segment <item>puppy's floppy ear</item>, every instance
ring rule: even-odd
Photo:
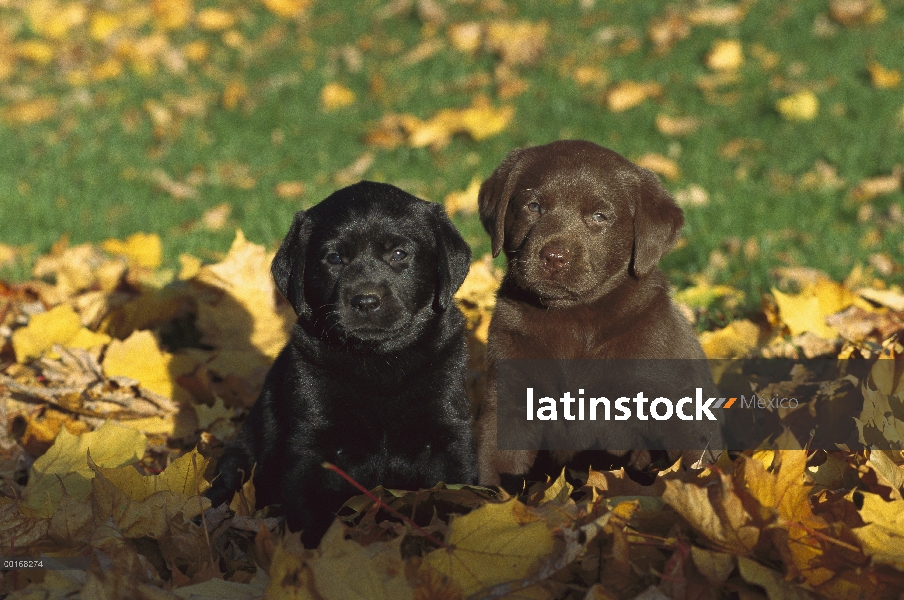
[[[278,289],[294,308],[296,314],[300,315],[307,307],[304,298],[303,280],[307,246],[311,230],[310,219],[306,219],[306,213],[302,210],[295,214],[291,227],[275,256],[271,266],[271,272]]]
[[[631,269],[635,276],[642,277],[651,271],[666,252],[671,249],[677,240],[684,223],[683,212],[655,174],[646,169],[638,167],[640,196],[634,217],[634,242]]]
[[[454,295],[463,282],[469,271],[472,253],[470,248],[463,238],[446,213],[443,206],[439,204],[433,204],[434,226],[438,268],[437,286],[433,306],[438,313],[446,310],[451,303]]]
[[[505,158],[488,179],[483,182],[480,189],[478,198],[479,216],[484,227],[491,239],[493,257],[497,257],[503,248],[506,213],[510,197],[514,191],[515,183],[520,172],[520,159],[524,149],[513,149]]]

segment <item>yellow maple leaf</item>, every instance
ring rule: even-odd
[[[500,583],[524,579],[537,572],[543,560],[548,558],[554,547],[553,535],[546,523],[528,511],[524,505],[515,499],[507,502],[485,504],[466,515],[454,517],[450,526],[447,542],[450,548],[438,548],[424,557],[421,568],[438,572],[448,578],[449,585],[458,588],[464,598],[483,590],[487,590]]]
[[[874,561],[892,565],[899,569],[904,567],[904,501],[900,500],[886,501],[879,495],[866,492],[860,492],[863,497],[863,505],[859,512],[866,526],[852,530],[860,541],[865,554],[871,557]]]
[[[89,33],[92,39],[99,42],[103,42],[110,38],[115,32],[121,28],[124,24],[122,19],[118,14],[104,11],[98,11],[92,14],[89,29]]]
[[[819,109],[819,103],[818,99],[814,93],[808,90],[803,90],[793,94],[782,98],[777,101],[775,106],[780,115],[787,120],[794,121],[806,121],[814,119],[818,115]]]
[[[327,533],[315,554],[304,561],[313,576],[313,583],[319,595],[325,598],[365,598],[377,600],[414,599],[414,592],[405,575],[405,566],[400,549],[402,535],[389,542],[378,542],[363,546],[355,540],[345,540],[345,527],[335,525]]]
[[[90,450],[93,462],[106,467],[120,467],[133,464],[142,458],[148,440],[139,432],[121,426],[112,421],[108,421],[95,431],[77,436],[62,428],[52,447],[34,462],[28,484],[23,492],[23,499],[20,506],[28,509],[32,516],[50,517],[63,495],[63,489],[75,499],[83,501],[91,491],[91,480],[94,475],[87,462],[87,455]]]
[[[143,476],[130,466],[118,468],[103,468],[90,461],[89,465],[96,474],[91,483],[93,496],[92,501],[95,517],[103,520],[110,519],[124,536],[133,538],[147,536],[159,538],[186,520],[194,517],[210,507],[210,500],[199,495],[208,487],[202,475],[207,461],[194,450],[170,464],[160,475]],[[196,539],[179,538],[182,543],[194,541],[199,551],[204,544],[202,534]]]
[[[124,376],[139,381],[142,386],[153,392],[177,401],[186,401],[190,399],[189,393],[176,383],[176,378],[193,368],[194,364],[185,364],[171,354],[162,351],[153,335],[150,331],[135,331],[124,341],[114,340],[107,349],[102,366],[108,376]]]
[[[126,258],[130,265],[152,269],[155,269],[160,266],[162,257],[162,243],[159,235],[138,232],[129,236],[126,240],[108,239],[101,244],[102,248],[111,254],[122,256]]]

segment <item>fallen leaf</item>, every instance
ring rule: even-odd
[[[70,305],[60,305],[46,312],[34,315],[30,320],[28,325],[14,330],[11,339],[17,361],[23,363],[38,357],[55,344],[64,344],[73,338],[81,328],[80,319]]]
[[[30,124],[40,122],[55,116],[57,109],[57,100],[50,98],[37,98],[35,99],[13,104],[3,108],[0,114],[4,120],[16,124]]]
[[[77,436],[73,435],[63,428],[51,448],[33,463],[28,484],[25,488],[20,506],[28,508],[32,516],[51,517],[62,497],[64,487],[68,494],[78,501],[85,501],[91,490],[91,480],[94,475],[87,462],[87,455],[90,450],[94,463],[108,467],[120,467],[133,464],[143,457],[147,440],[140,432],[120,426],[111,420],[95,431]]]
[[[690,11],[687,15],[688,21],[693,25],[708,25],[721,26],[739,23],[746,15],[747,9],[747,5],[743,3],[737,4],[730,4],[724,3],[719,4],[704,6]]]
[[[900,70],[887,68],[875,61],[871,61],[867,67],[870,74],[872,85],[879,89],[893,89],[900,85],[902,78],[902,74]]]
[[[288,18],[296,17],[306,8],[311,4],[312,0],[262,0],[265,7],[275,14],[281,17]]]
[[[204,212],[201,218],[201,222],[205,228],[211,231],[217,231],[224,228],[228,220],[231,213],[231,204],[223,203]]]
[[[546,37],[549,30],[549,24],[545,21],[536,22],[524,21],[495,21],[489,23],[486,28],[485,45],[489,50],[499,54],[503,62],[510,65],[533,64],[537,62],[545,49]]]
[[[899,569],[904,567],[904,512],[904,501],[900,500],[886,501],[879,495],[866,492],[856,492],[862,495],[862,507],[858,512],[866,525],[853,530],[863,547],[864,553],[876,562],[892,565]]]
[[[225,10],[213,8],[209,8],[199,11],[195,18],[195,22],[201,30],[208,31],[222,31],[234,26],[236,22],[236,18],[234,14]]]
[[[866,202],[878,196],[896,192],[901,189],[904,181],[904,170],[899,166],[894,168],[892,174],[883,176],[879,176],[863,180],[857,184],[851,192],[851,197],[855,200],[861,202]]]
[[[423,558],[421,570],[428,569],[436,571],[448,578],[448,586],[466,598],[482,590],[488,590],[499,584],[525,579],[538,570],[543,560],[552,552],[554,545],[552,533],[546,523],[528,511],[526,507],[515,499],[507,502],[486,504],[463,516],[454,517],[449,528],[447,543],[450,547],[436,549]]]
[[[451,216],[461,213],[462,214],[471,215],[477,213],[477,203],[481,182],[480,177],[474,177],[471,181],[466,189],[458,192],[450,192],[443,201],[447,212]]]
[[[277,183],[274,189],[274,193],[281,199],[293,199],[303,196],[306,190],[306,186],[304,182],[295,180],[297,181],[285,181]]]
[[[740,41],[736,40],[717,40],[712,46],[705,59],[707,67],[716,71],[734,71],[738,69],[742,66],[744,59],[742,45]]]
[[[475,53],[482,46],[483,30],[483,26],[477,22],[464,22],[450,25],[447,32],[448,39],[454,48],[459,51],[470,53]]]
[[[707,331],[699,334],[699,341],[707,357],[713,359],[743,358],[758,346],[760,331],[758,326],[749,320],[738,320],[730,323],[723,328],[715,331]]]
[[[175,369],[179,364],[171,354],[162,351],[152,333],[146,330],[133,332],[125,341],[114,340],[107,349],[102,365],[105,373],[110,377],[123,376],[139,381],[143,387],[166,398],[178,401],[186,401],[190,399],[186,391],[176,384],[176,378],[182,370],[190,370],[190,366],[184,366],[180,369]]]
[[[851,26],[863,24],[875,24],[886,19],[886,10],[879,0],[831,0],[829,7],[829,14],[832,19],[841,24],[847,26]]]
[[[606,94],[605,98],[608,108],[614,112],[622,112],[639,105],[648,99],[654,97],[661,95],[662,89],[660,85],[654,82],[639,82],[627,80],[620,82],[611,88]]]
[[[663,155],[655,153],[648,153],[639,157],[635,160],[636,164],[651,171],[663,177],[668,180],[673,181],[679,178],[681,174],[680,168],[675,161]]]
[[[674,192],[673,196],[678,204],[683,208],[688,207],[703,206],[707,204],[709,200],[709,196],[705,189],[696,184],[692,184],[687,187]]]
[[[295,320],[294,312],[287,302],[278,302],[279,295],[270,273],[270,266],[273,256],[262,246],[248,242],[241,231],[237,231],[235,239],[226,258],[219,263],[203,266],[193,280],[198,298],[197,327],[202,334],[202,341],[218,349],[230,349],[246,351],[254,349],[265,356],[275,357],[288,340],[289,331]]]
[[[791,121],[806,121],[814,119],[817,115],[819,110],[819,102],[815,94],[808,90],[803,90],[794,94],[782,98],[776,102],[776,108],[780,115],[784,118]]]
[[[332,82],[325,85],[322,89],[320,95],[321,104],[325,111],[330,111],[349,106],[355,102],[355,95],[353,91],[339,83]]]
[[[679,137],[684,136],[694,132],[698,129],[702,122],[699,118],[690,116],[678,117],[673,117],[663,114],[658,114],[655,122],[657,130],[662,134],[668,136]]]
[[[151,269],[155,269],[160,266],[162,259],[162,243],[158,234],[148,234],[139,232],[129,236],[126,240],[108,239],[101,244],[102,248],[109,253],[125,257],[130,265]]]

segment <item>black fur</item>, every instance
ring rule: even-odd
[[[320,463],[333,462],[366,487],[416,489],[440,483],[475,483],[476,463],[465,380],[466,351],[463,316],[451,298],[468,273],[472,253],[439,204],[428,203],[387,184],[362,182],[338,191],[314,207],[298,213],[272,264],[273,279],[299,315],[289,342],[277,358],[256,401],[235,439],[228,445],[219,462],[219,474],[207,494],[215,506],[229,501],[256,464],[254,479],[258,507],[282,503],[290,530],[301,530],[307,547],[317,544],[344,501],[357,491]],[[362,308],[363,296],[377,296],[379,308]]]

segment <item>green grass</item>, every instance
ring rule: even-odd
[[[650,151],[674,157],[681,168],[681,178],[666,185],[674,191],[696,183],[709,193],[708,205],[686,208],[685,243],[662,262],[675,285],[684,286],[698,274],[742,288],[751,307],[773,283],[775,266],[813,266],[840,280],[876,253],[887,253],[898,267],[885,281],[902,282],[904,225],[886,217],[892,204],[904,206],[902,191],[872,199],[873,217],[862,224],[849,190],[862,179],[888,174],[904,161],[904,87],[883,90],[872,87],[866,67],[871,59],[891,68],[904,69],[904,0],[885,0],[886,19],[878,24],[837,28],[829,38],[814,35],[814,23],[828,3],[759,0],[741,23],[722,27],[697,26],[665,56],[656,55],[646,35],[647,23],[670,3],[597,1],[589,11],[578,2],[509,1],[506,16],[494,15],[482,2],[449,3],[447,24],[427,26],[412,12],[380,20],[375,14],[386,2],[315,2],[303,20],[280,20],[255,3],[216,2],[240,15],[239,30],[252,50],[236,50],[223,43],[220,34],[185,29],[166,34],[174,44],[206,39],[212,48],[210,59],[178,75],[161,68],[150,78],[130,72],[111,80],[73,88],[57,61],[44,66],[20,61],[14,74],[0,85],[2,107],[23,92],[60,99],[56,116],[36,124],[0,123],[0,243],[33,248],[21,261],[0,271],[0,279],[25,279],[32,260],[65,233],[76,243],[124,236],[137,231],[158,232],[164,240],[166,267],[175,268],[179,254],[190,252],[209,260],[227,249],[237,226],[252,240],[273,247],[286,232],[294,211],[317,202],[335,189],[334,175],[369,150],[376,155],[364,178],[387,181],[433,201],[466,187],[472,177],[486,178],[511,148],[569,138],[590,139],[634,159]],[[445,39],[448,23],[502,19],[546,20],[550,26],[545,52],[537,65],[513,67],[530,84],[524,93],[509,100],[498,98],[491,78],[499,59],[486,51],[468,56],[449,47],[416,64],[404,65],[399,58],[432,34]],[[424,119],[443,108],[467,106],[478,92],[515,107],[516,117],[502,133],[480,142],[459,135],[443,150],[367,147],[363,136],[385,113],[410,113]],[[626,79],[659,82],[664,95],[619,114],[607,110],[602,88],[578,85],[571,75],[578,65],[607,70],[610,83]],[[740,39],[746,54],[736,82],[721,89],[734,100],[727,104],[710,103],[694,81],[709,72],[702,59],[716,39]],[[179,126],[156,136],[145,102],[172,103],[173,98],[208,94],[204,115],[179,117]],[[774,109],[775,101],[801,86],[816,91],[821,111],[813,121],[787,122]],[[178,201],[151,182],[157,168],[180,182],[193,172],[204,174],[196,197]],[[846,184],[835,190],[805,190],[797,183],[819,160],[832,165]],[[684,138],[669,138],[657,132],[654,118],[659,114],[700,116],[703,126]],[[349,87],[358,97],[353,105],[326,113],[320,106],[320,89],[333,80]],[[189,226],[207,210],[224,201],[233,207],[230,225],[216,232]],[[40,39],[16,7],[0,9],[0,20],[17,40]],[[474,216],[455,219],[478,256],[489,250],[488,240]],[[219,101],[223,88],[232,80],[242,80],[250,92],[237,108],[227,111]],[[720,156],[720,147],[736,138],[760,139],[762,146],[729,160]],[[305,181],[307,191],[301,199],[284,200],[273,192],[277,182]],[[255,183],[246,190],[220,180],[228,170],[245,170]],[[337,54],[348,43],[360,48],[361,68],[355,72]],[[778,64],[765,70],[751,52],[756,43],[777,54]],[[614,50],[621,39],[638,38],[638,49],[623,54]],[[601,43],[599,31],[605,28],[621,32],[614,45]],[[753,238],[760,253],[747,257],[741,248]],[[84,42],[90,52],[104,53],[100,44]],[[724,254],[723,266],[713,265],[713,252]],[[77,28],[63,46],[85,36]]]

